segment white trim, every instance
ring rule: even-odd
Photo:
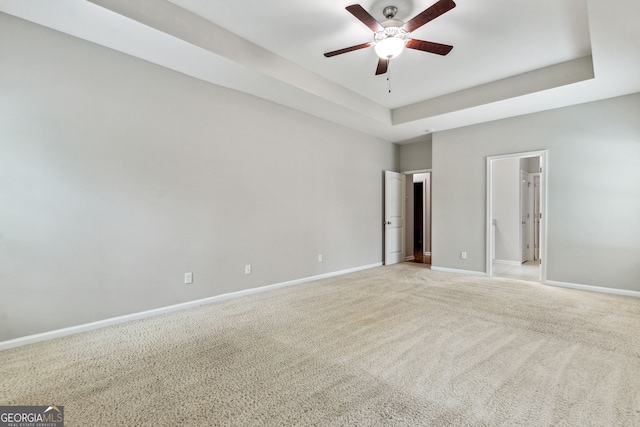
[[[640,291],[636,291],[620,289],[601,287],[589,285],[586,285],[547,280],[543,283],[546,285],[567,288],[582,290],[596,292],[619,295],[636,297],[640,297]]]
[[[478,276],[487,277],[486,273],[482,272],[466,270],[455,269],[440,267],[436,267],[432,265],[431,268],[432,271],[437,271],[450,273],[467,275]]]
[[[0,351],[21,346],[62,337],[131,321],[202,305],[217,302],[274,289],[300,284],[350,273],[382,266],[382,262],[353,268],[269,285],[228,293],[206,298],[145,311],[102,320],[80,325],[46,332],[22,337],[2,342],[0,342]]]
[[[495,259],[493,261],[494,264],[500,264],[509,265],[520,266],[523,264],[519,261],[507,260],[503,260]]]
[[[493,258],[495,254],[493,250],[494,246],[494,241],[493,228],[494,224],[492,200],[493,200],[493,166],[492,157],[486,157],[486,216],[487,228],[485,241],[486,261],[486,275],[490,277],[493,275],[492,268]]]
[[[406,175],[411,175],[416,174],[427,173],[432,172],[432,169],[419,169],[421,170],[416,170],[404,171],[400,172]]]
[[[432,231],[431,227],[432,223],[432,206],[431,183],[432,173],[430,172],[424,180],[423,187],[423,249],[429,249],[429,255],[431,255],[432,245]]]
[[[536,255],[535,238],[534,239],[534,261],[539,261],[540,257],[540,248],[541,242],[539,236],[538,245],[538,252]],[[535,178],[538,177],[538,184],[540,187],[542,177],[540,172],[529,173],[533,178],[535,184]],[[538,192],[539,199],[538,201],[539,205],[538,208],[540,211],[541,203],[542,203],[541,199],[542,193],[541,195],[541,188]],[[534,214],[536,214],[535,209],[535,192],[534,195]],[[534,215],[534,229],[535,229],[535,219],[536,219]],[[541,214],[541,212],[537,212],[537,214]],[[541,231],[539,229],[539,234]],[[546,171],[546,165],[545,168]]]
[[[412,256],[409,256],[405,258],[405,262],[414,261],[415,259],[415,255],[410,255]]]

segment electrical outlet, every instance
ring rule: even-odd
[[[324,255],[320,254],[318,256],[318,262],[323,262],[323,256]]]
[[[193,281],[193,273],[191,272],[187,272],[189,273],[185,273],[184,278],[184,283],[187,284],[191,284]]]
[[[461,251],[461,259],[467,259],[467,253],[463,251],[462,253]]]
[[[247,275],[251,274],[251,265],[245,265],[245,274]]]

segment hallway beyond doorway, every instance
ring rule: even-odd
[[[415,249],[414,252],[414,259],[413,261],[417,263],[429,264],[430,266],[431,262],[431,255],[424,255],[421,250],[422,249]]]
[[[497,263],[493,263],[493,277],[501,277],[529,281],[540,282],[540,267],[539,260],[534,261],[528,261],[520,265],[513,265]]]

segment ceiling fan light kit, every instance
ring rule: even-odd
[[[412,49],[445,56],[452,50],[453,46],[409,38],[409,34],[420,27],[457,6],[453,0],[439,0],[431,6],[405,23],[394,19],[398,9],[394,6],[388,6],[383,9],[383,14],[387,20],[381,23],[371,16],[363,7],[358,4],[347,6],[346,10],[373,31],[373,42],[361,44],[326,53],[324,57],[330,57],[373,46],[376,53],[379,58],[376,75],[387,73],[389,61],[402,53],[405,47]]]
[[[374,33],[374,39],[375,43],[374,48],[376,53],[380,58],[387,59],[391,59],[401,54],[404,49],[407,40],[406,39],[407,32],[400,26],[390,26],[383,28],[385,29]]]

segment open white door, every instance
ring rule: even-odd
[[[388,265],[405,261],[405,187],[406,175],[390,171],[385,171],[385,219],[384,223],[385,227],[385,264]]]

